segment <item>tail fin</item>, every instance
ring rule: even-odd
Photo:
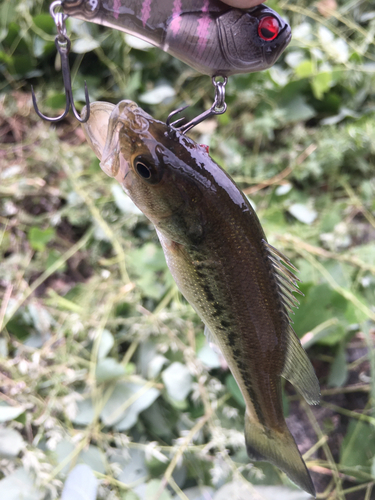
[[[298,449],[294,439],[286,425],[284,430],[280,432],[274,430],[266,429],[255,422],[251,422],[246,412],[245,417],[245,436],[247,451],[249,458],[256,461],[266,461],[271,463],[286,473],[293,482],[313,496],[316,496],[315,489],[305,463]]]

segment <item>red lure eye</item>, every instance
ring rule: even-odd
[[[271,41],[275,39],[279,33],[280,29],[279,23],[276,18],[271,16],[267,16],[262,18],[259,23],[258,29],[258,33],[261,39],[267,41]]]

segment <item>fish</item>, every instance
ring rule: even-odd
[[[319,383],[309,359],[292,327],[289,314],[298,303],[292,292],[299,292],[296,270],[286,256],[269,244],[257,215],[246,197],[231,178],[209,155],[206,148],[185,135],[150,116],[132,101],[124,100],[115,105],[103,102],[92,103],[89,121],[82,125],[89,144],[99,159],[101,168],[107,175],[117,180],[134,203],[154,225],[165,255],[167,264],[180,291],[201,318],[210,338],[222,352],[245,400],[245,442],[249,458],[254,461],[268,461],[281,469],[300,487],[315,497],[315,490],[310,474],[284,419],[282,401],[282,378],[291,382],[310,404],[318,404],[320,396]]]
[[[64,13],[70,16],[102,25],[134,35],[158,47],[164,51],[181,60],[202,74],[213,76],[229,76],[233,74],[254,72],[264,70],[272,66],[290,42],[291,38],[291,30],[289,24],[272,9],[264,5],[245,10],[230,7],[218,0],[61,0],[61,6]]]

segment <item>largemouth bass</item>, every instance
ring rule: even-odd
[[[263,70],[272,66],[291,40],[291,31],[289,25],[273,10],[263,5],[247,10],[235,9],[217,0],[61,0],[64,13],[77,18],[100,24],[132,34],[158,47],[181,60],[203,74],[227,76],[232,74],[253,72]]]
[[[193,140],[152,118],[131,101],[122,101],[117,106],[100,102],[92,103],[90,120],[83,126],[87,140],[100,160],[102,171],[117,180],[136,205],[154,225],[163,248],[168,266],[180,290],[204,322],[212,338],[222,351],[246,402],[245,433],[247,452],[251,460],[266,460],[279,467],[298,485],[314,496],[315,492],[311,478],[283,416],[281,376],[290,381],[302,394],[308,403],[315,404],[319,402],[319,385],[312,366],[291,325],[288,313],[297,301],[292,292],[298,291],[296,277],[284,264],[293,267],[286,257],[269,245],[257,216],[247,199],[234,182],[211,158],[204,147],[197,145]]]

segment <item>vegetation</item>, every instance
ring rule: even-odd
[[[219,355],[208,346],[200,320],[179,293],[169,273],[153,228],[114,182],[106,176],[86,144],[81,129],[72,115],[54,127],[38,119],[31,106],[30,84],[34,84],[42,111],[57,115],[65,101],[54,43],[55,29],[46,1],[17,0],[0,4],[0,497],[5,500],[59,498],[68,499],[185,500],[240,498],[306,498],[279,471],[267,464],[249,464],[244,447],[243,426],[244,403],[234,380]],[[197,141],[210,145],[211,154],[235,179],[254,203],[270,243],[284,252],[300,270],[303,296],[293,324],[315,366],[322,388],[321,406],[309,408],[287,383],[285,387],[285,410],[288,422],[311,471],[321,499],[375,499],[375,377],[374,336],[375,306],[375,92],[375,4],[362,0],[268,0],[268,4],[290,19],[294,36],[289,48],[274,68],[262,73],[231,77],[227,87],[228,112],[217,119],[205,122],[191,133]],[[213,90],[210,81],[169,56],[119,32],[69,18],[68,32],[72,40],[71,64],[76,102],[84,100],[83,83],[86,79],[91,100],[134,99],[155,117],[165,120],[170,111],[186,102],[190,118],[212,104]]]

